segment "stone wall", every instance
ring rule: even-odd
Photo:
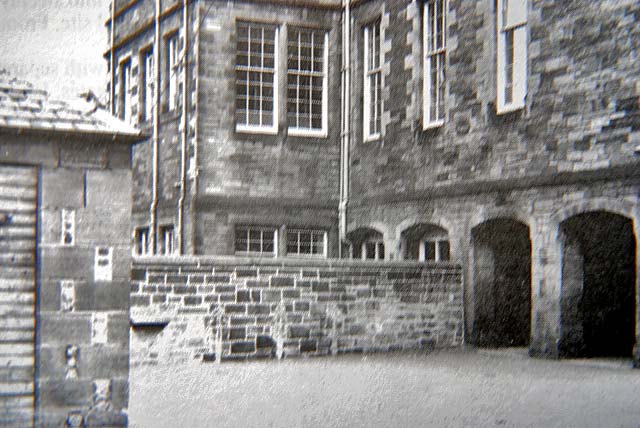
[[[207,360],[232,360],[236,359],[326,355],[349,352],[367,352],[460,346],[463,340],[462,281],[461,267],[450,264],[424,264],[409,262],[375,263],[359,261],[319,260],[215,258],[141,258],[134,261],[131,286],[131,313],[133,330],[131,342],[132,364],[200,358]]]
[[[12,312],[6,312],[7,322],[0,323],[4,342],[14,334],[7,327],[16,327],[21,331],[19,351],[24,355],[7,363],[26,367],[31,359],[30,375],[35,381],[35,403],[28,403],[35,411],[35,425],[39,427],[88,426],[127,426],[127,418],[123,410],[128,407],[129,345],[129,282],[131,250],[131,199],[130,144],[105,137],[106,142],[95,136],[34,135],[26,133],[19,135],[4,135],[0,140],[2,163],[29,165],[33,171],[31,205],[17,198],[18,211],[8,213],[23,227],[14,236],[21,239],[31,255],[26,259],[15,253],[12,259],[5,259],[2,278],[15,272],[14,278],[0,282],[6,298],[15,296],[22,306],[14,305],[15,320]],[[10,400],[1,404],[0,426],[31,426],[26,422],[6,418],[21,403]],[[37,208],[37,212],[29,223],[24,219],[27,209]],[[10,196],[11,186],[2,186],[0,198]],[[18,319],[27,308],[33,306],[28,319]],[[35,362],[27,349],[36,349]],[[20,296],[21,290],[30,291],[31,296]],[[0,395],[12,399],[4,389]],[[14,386],[19,378],[12,374]],[[29,260],[36,262],[29,268]],[[19,391],[26,396],[27,389]]]
[[[414,193],[451,185],[465,186],[479,181],[511,179],[606,168],[635,162],[634,149],[640,142],[639,74],[635,59],[640,43],[637,21],[640,11],[638,3],[632,0],[593,2],[584,0],[558,1],[528,1],[527,41],[528,87],[525,109],[508,114],[496,115],[496,55],[495,0],[448,1],[447,20],[445,118],[443,126],[423,131],[422,126],[422,2],[405,0],[393,2],[378,0],[359,3],[353,10],[352,52],[354,125],[351,149],[351,182],[353,199],[364,200],[381,195],[405,195],[408,200]],[[362,142],[362,69],[363,25],[381,17],[383,41],[383,134],[379,141]]]

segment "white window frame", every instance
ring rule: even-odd
[[[76,212],[72,209],[61,209],[61,236],[60,241],[61,245],[66,246],[71,246],[75,245],[76,241],[76,220],[75,216]],[[65,236],[66,238],[67,233],[70,238],[70,242],[66,242]]]
[[[519,110],[525,107],[527,88],[527,25],[528,4],[527,0],[497,0],[496,19],[497,26],[496,63],[496,109],[498,115]],[[513,36],[512,53],[512,64],[507,64],[507,39]],[[509,101],[506,96],[507,80],[511,80],[512,99]],[[508,78],[507,73],[511,74],[511,79]]]
[[[149,241],[150,233],[149,227],[140,227],[135,229],[134,234],[134,255],[142,256],[146,256],[150,254],[150,250],[149,246],[150,240]]]
[[[132,70],[131,58],[128,56],[119,63],[119,104],[119,117],[124,121],[131,124],[132,116],[132,107],[131,84],[131,68]]]
[[[236,33],[239,25],[246,25],[249,30],[249,40],[251,40],[250,33],[252,28],[262,28],[261,60],[262,64],[260,67],[247,65],[243,66],[238,65],[237,56],[235,65],[236,79],[238,72],[255,73],[273,73],[273,99],[272,124],[261,124],[257,125],[249,124],[249,79],[247,76],[246,94],[246,106],[245,123],[239,123],[237,113],[235,116],[236,132],[254,133],[261,134],[277,134],[279,119],[279,75],[278,71],[279,67],[279,51],[278,47],[279,35],[279,27],[270,24],[242,21],[236,22]],[[271,26],[274,30],[274,48],[273,69],[264,67],[264,29]],[[237,110],[238,95],[238,89],[236,84],[236,88],[235,101]],[[260,120],[262,123],[262,102],[260,102]],[[249,41],[248,46],[247,58],[251,54]]]
[[[386,249],[384,247],[384,242],[382,239],[372,238],[364,240],[361,246],[361,260],[383,260],[386,253]],[[375,253],[373,259],[367,258],[367,254],[366,247],[371,244],[375,244]]]
[[[143,73],[142,73],[140,97],[143,99],[140,101],[143,121],[148,121],[152,119],[154,111],[155,91],[154,55],[153,48],[149,48],[143,52],[141,60]]]
[[[423,18],[423,129],[439,127],[444,124],[446,115],[446,64],[447,58],[446,49],[447,39],[446,35],[447,31],[446,21],[447,9],[447,0],[429,0],[424,3]],[[442,82],[433,82],[431,72],[433,60],[436,62],[436,75],[441,76]],[[439,8],[441,8],[442,16],[441,29],[442,33],[438,35],[438,27],[437,23]],[[442,112],[438,110],[440,103],[440,89],[438,83],[444,86],[444,90],[442,104]],[[437,109],[434,113],[431,108],[432,104],[432,90],[436,95],[435,105]],[[429,19],[432,9],[434,9],[433,20]],[[441,39],[440,48],[434,40]]]
[[[256,226],[244,225],[239,225],[235,226],[234,249],[236,255],[267,257],[278,257],[278,229],[274,227]],[[251,240],[250,235],[251,231],[260,231],[260,243],[261,251],[251,251]],[[267,252],[262,249],[264,246],[264,232],[273,232],[273,252]],[[240,250],[237,249],[237,244],[239,237],[239,233],[243,231],[246,232],[246,251]]]
[[[288,130],[288,134],[293,136],[326,137],[328,128],[328,31],[311,29],[300,27],[292,27],[289,31],[294,30],[310,32],[312,37],[312,46],[314,45],[314,37],[319,33],[323,33],[323,58],[322,71],[310,71],[300,70],[300,46],[301,42],[299,33],[297,48],[298,69],[289,69],[287,63],[287,119],[289,122],[289,114],[288,79],[290,75],[298,76],[298,81],[296,87],[296,100],[299,104],[300,96],[300,76],[306,76],[310,78],[322,77],[322,85],[321,128],[312,128],[311,123],[309,127],[302,127],[289,124]],[[312,55],[311,63],[315,65],[313,54],[315,47],[312,47]],[[289,41],[287,37],[287,55],[289,55]],[[310,105],[312,104],[311,91],[310,92]]]
[[[449,261],[451,257],[451,249],[450,242],[446,236],[432,236],[421,239],[419,245],[419,260],[425,262],[438,262]],[[426,247],[427,243],[433,243],[435,249],[434,260],[427,260]],[[446,242],[449,248],[447,260],[442,260],[441,255],[441,246]]]
[[[378,106],[377,100],[371,100],[371,80],[375,80],[375,76],[379,75],[380,96],[382,99],[382,89],[384,86],[382,68],[384,61],[382,51],[383,38],[382,31],[381,18],[364,26],[364,53],[363,76],[363,138],[365,142],[380,139],[382,132],[382,113],[384,109],[383,100],[380,98],[380,111],[376,110],[375,121],[380,123],[380,128],[375,133],[371,128],[371,110],[372,104]],[[370,32],[377,27],[379,34],[379,43],[377,47],[372,46],[370,42]],[[372,54],[379,56],[379,65],[375,68],[369,68],[370,64],[370,59]],[[378,91],[375,92],[377,97]]]
[[[170,256],[174,254],[176,249],[175,246],[175,230],[174,225],[170,224],[166,224],[159,227],[160,247],[160,254],[158,255]]]
[[[287,232],[287,256],[299,257],[322,258],[327,258],[328,237],[326,231],[317,229],[289,229]],[[321,235],[322,249],[322,253],[300,253],[300,234],[310,234],[310,244],[312,249],[315,242],[319,242],[320,240],[314,242],[314,235]],[[290,238],[296,234],[297,250],[296,252],[289,252]]]
[[[179,84],[180,53],[179,44],[179,33],[176,31],[166,37],[167,69],[167,75],[168,83],[167,94],[168,110],[170,111],[177,110],[179,101],[179,92],[178,94]]]

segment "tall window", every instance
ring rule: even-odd
[[[120,64],[119,69],[119,112],[118,116],[123,120],[127,122],[131,122],[131,62],[129,58]]]
[[[179,35],[176,33],[166,39],[167,59],[167,75],[168,81],[167,94],[168,110],[175,110],[178,106],[179,94],[178,96],[179,76]]]
[[[527,25],[527,0],[497,0],[497,113],[503,113],[524,108],[527,90],[527,35],[526,31]]]
[[[287,115],[290,135],[325,135],[327,130],[327,73],[328,51],[328,35],[325,31],[295,28],[289,28],[288,32],[287,59],[288,66],[287,77],[288,82],[287,105]]]
[[[445,115],[445,92],[446,76],[445,72],[446,54],[446,0],[430,0],[425,3],[423,22],[423,47],[424,51],[423,76],[423,128],[441,125],[444,121]]]
[[[141,57],[141,76],[140,105],[142,110],[141,120],[144,121],[151,119],[153,115],[154,99],[154,55],[152,50],[146,50]]]
[[[270,25],[253,23],[237,22],[236,84],[236,131],[252,131],[273,133],[277,132],[277,54],[276,43],[278,32],[277,27]]]
[[[379,138],[381,133],[382,93],[381,95],[382,79],[381,38],[380,29],[380,20],[364,27],[364,89],[363,97],[364,101],[363,110],[363,114],[364,140],[370,140]]]
[[[260,255],[275,256],[277,251],[277,235],[276,228],[248,226],[237,226],[235,230],[235,250],[236,254],[251,255]]]
[[[292,229],[287,231],[287,255],[302,256],[306,255],[311,256],[326,256],[327,240],[326,232],[318,230],[300,230]]]

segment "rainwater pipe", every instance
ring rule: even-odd
[[[338,252],[339,258],[342,258],[342,244],[346,239],[347,217],[347,211],[349,196],[349,157],[350,135],[350,109],[351,105],[350,94],[350,51],[351,45],[350,4],[351,0],[343,0],[342,35],[343,40],[342,59],[342,74],[341,128],[340,173],[340,190],[339,213],[339,245]]]
[[[196,16],[195,22],[197,26],[195,30],[194,51],[194,70],[196,70],[195,76],[195,93],[193,126],[194,130],[193,141],[193,153],[190,170],[190,177],[192,180],[192,185],[190,195],[191,206],[190,210],[191,216],[191,254],[196,254],[196,212],[195,205],[198,189],[198,176],[199,172],[198,165],[198,158],[199,152],[198,148],[199,130],[198,122],[199,118],[199,93],[200,85],[199,81],[200,59],[200,28],[202,20],[200,10],[200,1],[197,0],[195,8]]]
[[[152,150],[152,199],[150,205],[150,224],[149,229],[151,254],[156,255],[157,216],[158,194],[158,172],[159,150],[159,121],[161,88],[161,74],[160,59],[161,39],[160,28],[161,0],[156,0],[155,5],[155,29],[154,52],[154,59],[155,83],[154,90],[155,94],[154,111]]]
[[[177,246],[180,255],[184,254],[184,207],[186,187],[186,159],[187,143],[189,132],[189,126],[187,117],[188,111],[188,91],[187,87],[188,81],[188,73],[189,69],[188,64],[189,25],[188,20],[188,0],[183,0],[183,29],[184,29],[182,62],[183,70],[183,82],[181,126],[182,127],[181,140],[180,173],[180,195],[178,203],[178,220],[177,225],[178,231],[177,236],[179,241]]]
[[[110,89],[109,87],[110,95],[110,112],[112,116],[115,116],[115,107],[116,103],[115,96],[115,63],[114,65],[115,57],[114,43],[115,39],[115,17],[116,7],[115,0],[111,0],[111,9],[110,32]]]

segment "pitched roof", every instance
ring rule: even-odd
[[[102,134],[132,138],[141,137],[141,132],[134,127],[112,116],[104,110],[99,108],[95,104],[79,98],[77,102],[71,103],[50,99],[46,91],[34,88],[29,82],[18,80],[5,71],[0,69],[0,129],[29,130],[74,133]]]

